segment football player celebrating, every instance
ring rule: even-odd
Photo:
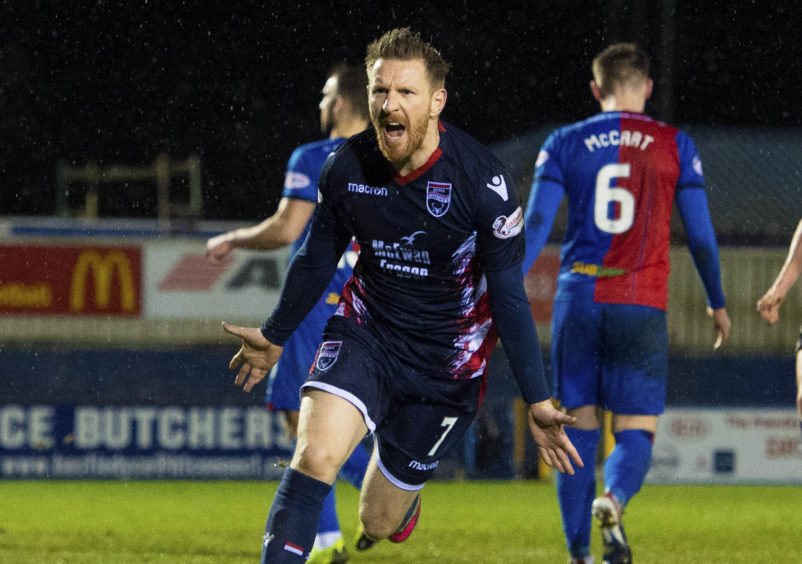
[[[492,153],[473,138],[439,119],[446,102],[445,78],[449,67],[438,51],[407,28],[391,30],[368,46],[369,109],[373,128],[348,140],[327,160],[320,178],[320,198],[307,239],[290,266],[280,302],[261,329],[223,325],[226,331],[241,338],[241,347],[229,365],[237,374],[234,382],[248,391],[265,376],[280,355],[283,344],[323,290],[352,236],[360,246],[359,259],[341,297],[336,314],[328,321],[309,380],[302,389],[297,446],[268,512],[261,561],[270,563],[303,562],[312,543],[320,507],[344,461],[368,432],[373,434],[375,447],[360,495],[360,520],[368,538],[406,541],[415,526],[421,508],[420,493],[441,458],[462,436],[475,415],[484,387],[489,357],[499,334],[528,408],[529,427],[545,462],[570,474],[582,462],[562,428],[576,419],[553,408],[545,380],[539,344],[524,290],[520,264],[524,253],[522,213],[512,181]]]

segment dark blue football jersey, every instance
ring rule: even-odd
[[[440,146],[423,166],[406,176],[399,176],[380,153],[373,128],[346,141],[325,164],[320,181],[320,199],[315,218],[321,232],[334,232],[340,249],[353,235],[361,251],[351,279],[345,285],[336,314],[352,319],[370,331],[415,368],[447,378],[462,379],[482,376],[496,341],[487,294],[485,272],[499,271],[519,264],[523,257],[522,212],[512,181],[497,158],[479,142],[453,126],[440,123]]]

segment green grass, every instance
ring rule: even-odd
[[[34,482],[0,482],[0,563],[240,563],[258,561],[263,523],[276,482]],[[676,562],[689,563],[778,563],[799,561],[800,488],[791,486],[646,486],[628,508],[625,522],[637,564]],[[567,562],[552,482],[521,481],[517,482],[432,482],[425,488],[420,523],[409,541],[399,546],[384,541],[368,552],[353,557],[351,562],[368,564],[455,563]],[[357,492],[345,483],[338,487],[339,509],[345,534],[351,539],[356,526]],[[598,532],[594,528],[593,549],[597,556],[601,552]]]

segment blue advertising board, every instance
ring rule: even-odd
[[[0,347],[0,479],[270,479],[280,476],[283,462],[291,455],[291,446],[280,417],[264,407],[264,383],[248,395],[233,385],[233,374],[227,369],[232,347],[200,347],[147,350],[127,349],[18,348]]]
[[[0,477],[10,479],[48,478],[89,479],[271,479],[280,477],[282,462],[289,459],[291,445],[277,417],[263,407],[221,406],[187,406],[5,405],[0,407]]]
[[[281,418],[264,407],[264,381],[248,395],[233,384],[234,375],[227,367],[233,349],[229,346],[146,349],[95,349],[8,347],[0,347],[0,479],[276,479],[282,474],[282,464],[290,458],[291,445],[282,428]],[[794,407],[793,358],[753,357],[671,358],[668,407],[695,406]],[[510,403],[520,395],[501,348],[492,356],[486,398],[465,441],[442,461],[439,476],[448,477],[448,468],[460,468],[465,477],[491,479],[512,477],[513,426]],[[527,435],[527,467],[536,468],[536,459],[529,461],[529,454],[536,452]]]

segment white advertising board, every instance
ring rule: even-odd
[[[222,265],[212,265],[205,258],[205,241],[154,241],[143,244],[144,295],[144,316],[151,319],[250,320],[260,325],[278,302],[282,283],[286,270],[289,252],[287,248],[270,251],[235,250]]]
[[[793,409],[732,408],[667,409],[660,419],[654,445],[652,466],[647,476],[648,483],[802,483],[802,436],[797,414]]]

